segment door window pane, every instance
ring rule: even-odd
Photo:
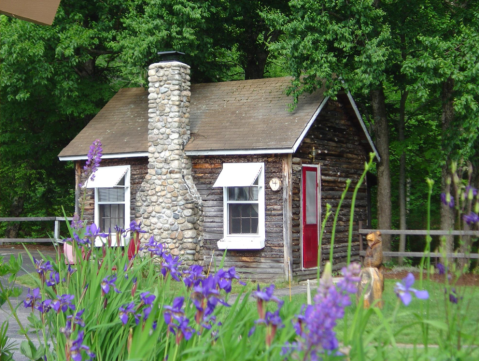
[[[316,199],[317,195],[316,184],[316,171],[306,171],[306,189],[304,193],[306,200],[306,224],[317,224],[317,203]]]

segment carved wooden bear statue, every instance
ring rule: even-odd
[[[377,231],[367,235],[368,248],[367,249],[363,264],[364,267],[370,267],[377,268],[380,279],[382,290],[384,290],[384,277],[383,273],[384,271],[383,260],[382,241],[381,232]]]

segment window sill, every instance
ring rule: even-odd
[[[227,249],[230,250],[252,250],[263,249],[265,246],[265,238],[242,236],[237,237],[232,237],[228,238],[228,237],[222,239],[217,242],[218,249],[223,250]]]

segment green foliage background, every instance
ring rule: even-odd
[[[63,0],[51,28],[0,15],[0,132],[0,216],[41,216],[61,214],[59,207],[63,205],[68,213],[73,213],[73,165],[58,160],[57,155],[121,87],[145,86],[147,65],[157,60],[157,51],[174,49],[187,53],[185,61],[192,66],[192,82],[226,81],[248,78],[293,75],[295,79],[290,90],[293,97],[317,87],[319,78],[326,79],[331,95],[341,87],[350,88],[374,137],[375,127],[368,94],[380,84],[384,85],[390,129],[393,213],[393,225],[398,226],[397,188],[399,156],[404,149],[407,154],[408,202],[408,228],[425,229],[426,176],[436,181],[434,200],[438,203],[441,168],[446,155],[456,159],[470,160],[478,167],[478,133],[477,98],[479,82],[477,60],[479,55],[478,4],[465,2],[462,6],[437,0],[425,1],[390,0],[381,2],[329,0],[320,1],[224,0],[133,0],[83,1]],[[450,75],[455,79],[455,121],[445,140],[441,130],[441,82]],[[406,142],[398,142],[397,129],[400,94],[406,90],[409,94],[406,107]],[[21,235],[44,237],[45,228],[25,224],[21,225]],[[439,207],[434,207],[433,228],[438,228]],[[0,224],[0,237],[5,225]]]

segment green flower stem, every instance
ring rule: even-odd
[[[350,265],[351,255],[352,239],[353,229],[354,217],[355,203],[358,191],[362,184],[366,175],[372,164],[375,154],[370,152],[370,159],[368,163],[365,163],[365,169],[360,178],[354,190],[351,204],[350,219],[349,225],[348,242],[347,261],[347,265]]]
[[[176,343],[175,350],[173,358],[173,361],[176,361],[178,350],[178,345],[179,347],[178,343]]]
[[[11,303],[9,295],[7,294],[6,300],[8,304],[10,310],[20,328],[23,334],[30,343],[31,341],[31,340],[28,335],[27,332],[23,326],[23,325],[17,315],[16,311]],[[5,290],[1,282],[0,283],[0,288],[3,294],[4,293],[5,295]],[[15,280],[16,279],[12,280],[15,281]]]
[[[320,273],[321,262],[322,252],[322,243],[326,224],[329,218],[332,213],[331,210],[331,206],[330,204],[326,204],[326,212],[325,217],[323,220],[321,230],[318,247],[318,251],[317,270],[317,277],[318,283],[319,285]]]
[[[168,353],[169,341],[170,337],[169,332],[167,329],[167,333],[165,349],[163,360],[167,360]]]
[[[333,225],[331,237],[331,241],[330,246],[331,244],[330,253],[330,257],[329,261],[332,266],[333,262],[333,251],[334,247],[335,233],[337,221],[341,207],[343,201],[346,195],[348,190],[351,183],[352,182],[349,178],[346,182],[346,187],[341,196],[341,198],[336,211],[334,220]]]

